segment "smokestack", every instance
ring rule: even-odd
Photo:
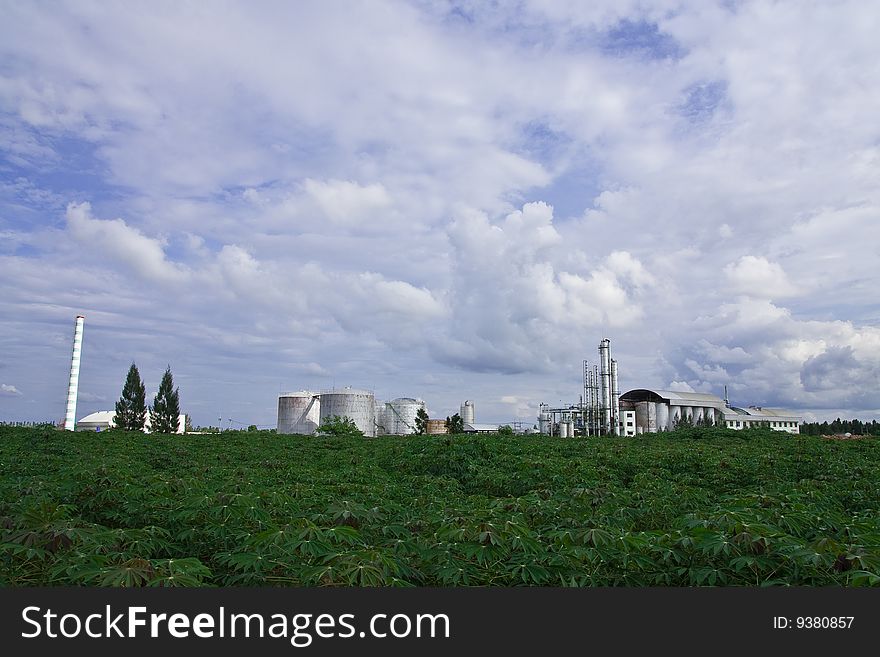
[[[81,358],[81,353],[83,334],[84,316],[78,315],[75,320],[75,327],[69,381],[64,429],[71,431],[75,430],[75,419],[78,389],[78,382]]]
[[[617,361],[613,359],[611,361],[611,389],[613,434],[616,436],[620,436],[619,403],[619,390],[617,366]]]
[[[601,392],[602,418],[602,429],[603,433],[611,433],[611,421],[612,406],[611,375],[610,340],[606,338],[599,343],[600,376]]]

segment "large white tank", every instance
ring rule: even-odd
[[[397,398],[386,404],[386,411],[387,419],[386,430],[389,435],[409,435],[416,432],[416,418],[419,410],[425,408],[425,403],[423,400],[411,398]]]
[[[558,423],[558,437],[563,438],[568,438],[568,430],[569,426],[566,421],[562,421]]]
[[[471,400],[467,400],[460,406],[460,416],[462,419],[463,423],[473,425],[475,421],[475,413],[474,404]]]
[[[277,434],[292,434],[311,435],[315,433],[319,425],[320,419],[320,400],[315,394],[309,391],[299,391],[279,395],[278,406]]]
[[[323,422],[335,416],[350,418],[365,436],[374,437],[376,433],[376,415],[375,398],[372,392],[347,388],[321,393],[320,398],[320,421]]]
[[[377,401],[375,403],[375,413],[376,435],[387,435],[390,433],[389,429],[390,425],[388,417],[388,403]]]
[[[550,416],[549,412],[543,410],[543,406],[542,410],[539,412],[538,419],[539,432],[546,435],[550,433]]]

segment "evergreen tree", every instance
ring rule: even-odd
[[[179,406],[179,389],[173,388],[173,380],[169,364],[164,374],[157,394],[150,410],[151,426],[153,432],[170,434],[177,432],[178,428],[180,411]]]
[[[133,362],[128,372],[121,396],[115,407],[114,423],[117,428],[134,431],[142,431],[146,418],[145,387],[140,377],[138,369]]]
[[[415,423],[415,433],[420,434],[425,434],[427,430],[427,422],[429,418],[427,413],[423,408],[419,408],[417,412]]]
[[[447,417],[446,422],[446,426],[449,434],[459,434],[464,433],[463,421],[460,415],[457,413],[450,417]]]

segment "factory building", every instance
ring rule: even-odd
[[[80,419],[75,426],[77,431],[99,431],[111,429],[116,427],[114,420],[115,412],[107,410],[92,413]],[[177,434],[184,434],[186,425],[185,414],[178,415],[178,425]],[[144,431],[149,433],[151,429],[151,421],[149,411],[145,419]]]
[[[737,429],[763,426],[797,435],[802,418],[787,411],[757,407],[741,408],[730,406],[726,401],[715,395],[706,393],[640,389],[634,389],[620,396],[620,407],[624,414],[623,423],[626,436],[674,430],[685,417],[693,424],[706,424]],[[632,420],[627,417],[627,413],[632,413]],[[635,431],[630,433],[632,427]]]

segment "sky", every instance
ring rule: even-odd
[[[466,398],[474,401],[477,422],[535,421],[538,404],[577,402],[582,389],[582,361],[596,362],[598,341],[610,338],[622,389],[647,388],[729,393],[732,404],[790,408],[810,420],[880,417],[880,5],[863,1],[677,2],[525,0],[518,2],[0,2],[0,373],[0,421],[63,419],[75,315],[86,315],[77,417],[114,406],[131,362],[137,363],[151,400],[167,365],[194,425],[275,426],[279,392],[349,386],[375,391],[377,398],[422,397],[432,417],[452,415]]]

